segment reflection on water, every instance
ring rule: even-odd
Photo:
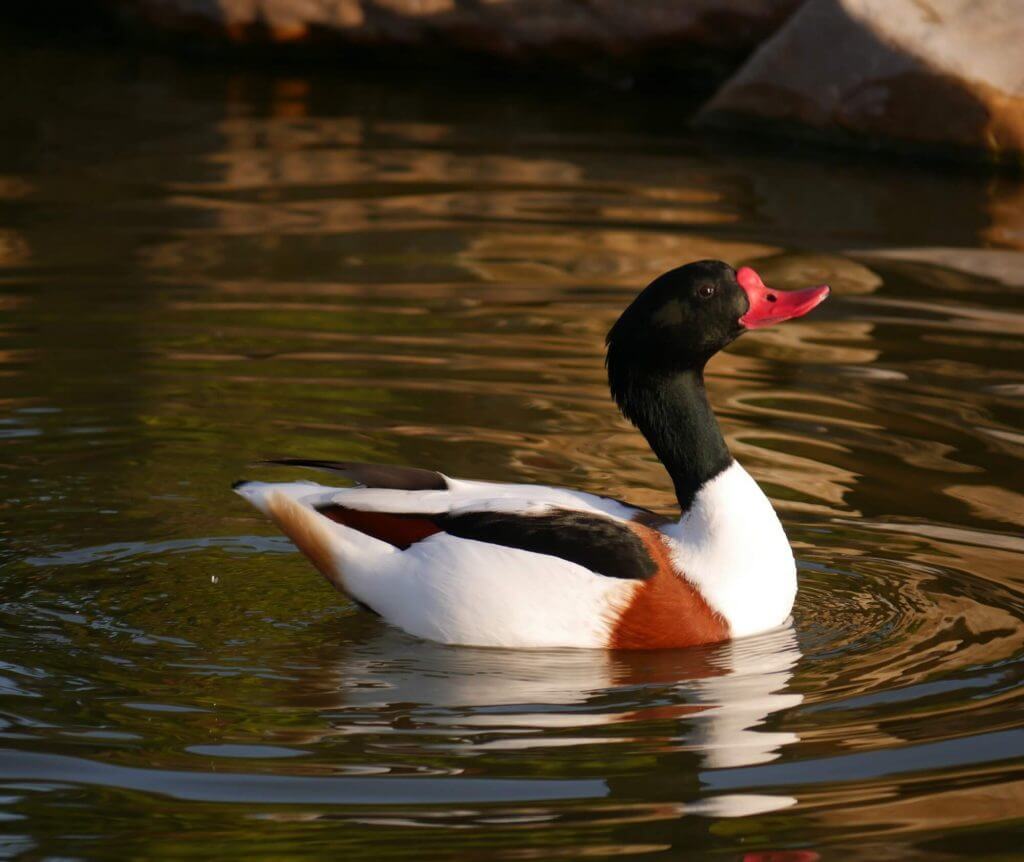
[[[333,711],[331,734],[367,733],[366,715],[371,712],[383,726],[395,730],[394,710],[426,734],[438,729],[447,740],[436,747],[462,755],[483,750],[528,750],[615,742],[646,743],[661,751],[692,750],[708,768],[755,764],[775,759],[781,746],[798,741],[797,734],[765,732],[761,726],[771,713],[801,703],[803,695],[783,692],[800,655],[792,627],[762,637],[708,649],[630,654],[580,650],[533,652],[453,647],[412,641],[391,629],[336,658],[336,672],[305,681],[296,703]],[[631,734],[640,723],[685,719],[688,732],[663,738],[620,736],[618,725]],[[489,738],[451,740],[449,735],[462,731],[470,735],[476,728],[485,729]],[[577,735],[595,728],[606,728],[611,735]],[[343,721],[345,713],[358,717],[352,725]]]
[[[952,857],[1017,853],[1020,842],[1024,588],[1021,472],[1022,184],[1010,179],[732,152],[684,135],[664,104],[617,96],[537,98],[394,82],[357,83],[12,49],[4,61],[19,86],[7,111],[13,133],[0,138],[0,417],[3,537],[0,580],[0,856],[157,857],[190,853],[259,858],[665,856],[772,859]],[[815,318],[742,340],[709,368],[709,386],[731,448],[774,498],[797,550],[802,586],[789,628],[705,650],[627,654],[478,650],[419,643],[342,603],[271,528],[229,494],[228,485],[263,455],[296,454],[436,465],[455,475],[571,485],[671,510],[671,486],[639,436],[615,414],[605,390],[602,335],[631,296],[662,269],[708,255],[754,266],[782,289],[828,280],[836,296]]]

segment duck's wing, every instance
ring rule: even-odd
[[[338,461],[288,457],[284,458],[270,459],[263,462],[267,464],[304,467],[342,474],[357,484],[373,488],[408,490],[446,490],[448,487],[446,479],[441,473],[425,469],[394,465],[386,465],[347,461]]]
[[[615,578],[644,580],[657,571],[657,563],[640,529],[626,521],[591,511],[562,508],[543,501],[507,497],[458,502],[442,510],[437,500],[419,501],[426,504],[416,509],[414,500],[390,500],[356,490],[339,493],[335,498],[312,507],[322,516],[403,550],[426,540],[466,540],[553,557],[580,566],[597,575]]]
[[[669,518],[653,511],[615,498],[569,489],[548,486],[512,483],[496,483],[452,478],[436,471],[420,468],[349,461],[338,461],[289,457],[268,460],[262,463],[317,469],[340,474],[364,488],[392,490],[452,492],[446,501],[449,506],[471,504],[476,499],[509,501],[504,504],[515,506],[515,501],[526,501],[526,505],[544,502],[569,508],[590,510],[617,519],[637,522],[647,526],[657,527],[670,522]],[[381,505],[388,506],[391,501],[382,498]]]

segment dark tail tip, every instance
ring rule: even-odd
[[[252,480],[246,480],[238,480],[232,483],[232,490],[237,490],[249,483]]]

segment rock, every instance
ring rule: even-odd
[[[237,42],[338,42],[362,45],[390,45],[452,48],[507,58],[618,57],[638,55],[646,51],[668,52],[685,60],[688,51],[725,55],[739,61],[783,22],[802,0],[612,0],[417,0],[105,0],[124,15],[166,31],[213,34]]]
[[[810,0],[746,62],[698,115],[697,125],[738,129],[758,129],[793,137],[809,130],[835,140],[948,148],[997,160],[1024,161],[1024,15],[1021,0]]]
[[[890,260],[900,262],[924,263],[964,273],[976,278],[982,278],[1013,287],[1024,287],[1024,252],[1008,249],[932,247],[915,248],[861,249],[848,252],[854,256],[868,261],[879,260]]]

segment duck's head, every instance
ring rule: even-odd
[[[827,297],[830,289],[825,285],[787,292],[767,288],[754,270],[745,266],[737,271],[722,261],[708,260],[694,262],[663,274],[642,291],[619,318],[607,336],[607,366],[612,395],[625,416],[638,426],[672,478],[681,510],[687,511],[704,485],[732,465],[732,459],[704,392],[702,371],[709,358],[747,331],[805,315]]]
[[[754,269],[743,267],[738,270],[719,260],[703,260],[684,265],[660,276],[638,295],[616,322],[607,336],[607,363],[614,393],[617,379],[642,377],[662,377],[690,370],[700,371],[711,357],[747,330],[760,328],[804,315],[822,302],[829,294],[829,287],[824,285],[793,291],[779,291],[766,287]]]
[[[668,272],[656,279],[631,303],[608,333],[606,362],[611,393],[624,415],[640,429],[672,478],[681,510],[689,509],[701,488],[733,463],[704,391],[703,370],[708,360],[744,332],[802,316],[822,302],[830,291],[826,285],[785,292],[767,288],[754,270],[745,266],[737,271],[721,261],[708,260],[691,263]]]

